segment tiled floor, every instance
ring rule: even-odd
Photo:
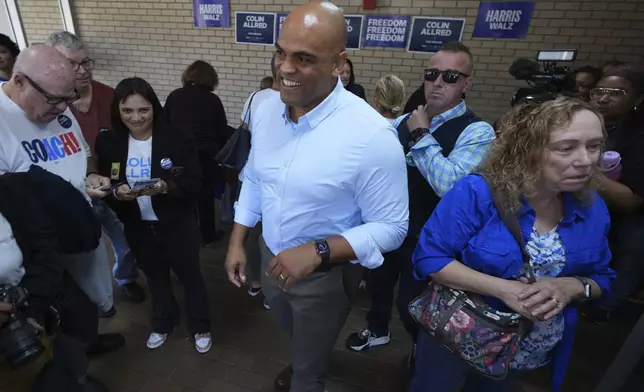
[[[231,392],[272,391],[273,378],[289,361],[289,343],[278,331],[269,311],[263,309],[260,299],[249,297],[246,292],[233,286],[227,281],[223,268],[225,247],[223,242],[219,247],[202,251],[202,264],[209,291],[213,325],[214,347],[206,356],[196,353],[183,327],[172,335],[163,347],[153,351],[146,349],[145,342],[149,333],[148,324],[150,309],[149,301],[139,305],[126,303],[117,290],[118,315],[111,319],[102,321],[101,330],[124,333],[128,342],[124,349],[94,360],[91,365],[91,372],[102,380],[112,392]],[[343,347],[344,337],[364,325],[365,310],[370,302],[363,292],[358,298],[333,353],[330,379],[327,384],[328,392],[404,392],[407,378],[405,363],[410,347],[407,337],[398,320],[394,320],[392,328],[392,342],[387,346],[376,348],[360,354],[350,352]],[[603,328],[582,323],[577,339],[575,355],[570,367],[564,391],[591,391],[617,350],[632,323],[627,320]],[[519,390],[526,392],[548,391],[547,373],[540,372],[525,377]],[[624,391],[644,391],[644,372],[640,368]],[[175,291],[180,304],[182,299],[180,285],[176,285]]]

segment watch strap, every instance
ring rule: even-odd
[[[579,281],[584,287],[584,294],[585,298],[590,298],[592,293],[591,292],[591,286],[587,279],[581,277],[575,276],[573,278]]]
[[[411,131],[411,133],[412,139],[416,141],[420,139],[427,134],[429,134],[429,130],[428,128],[424,128],[420,127]]]

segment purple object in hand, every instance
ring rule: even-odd
[[[616,181],[620,179],[621,173],[621,157],[619,153],[615,151],[607,151],[602,154],[601,161],[601,165],[605,175],[609,178]]]

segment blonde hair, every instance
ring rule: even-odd
[[[404,83],[401,79],[394,75],[388,75],[381,78],[377,83],[375,89],[375,93],[378,99],[378,107],[377,109],[397,115],[403,110],[403,103],[405,96],[405,88]]]
[[[557,99],[541,103],[529,102],[515,107],[501,118],[497,126],[497,136],[490,151],[477,170],[487,178],[495,192],[499,195],[506,209],[512,212],[516,212],[520,209],[522,196],[534,196],[536,192],[536,185],[542,173],[543,157],[553,131],[561,129],[569,125],[577,112],[588,110],[595,114],[601,122],[605,140],[606,135],[601,114],[590,104],[577,99],[561,97]],[[575,193],[575,197],[582,202],[590,202],[590,191],[596,187],[597,177],[600,173],[598,164],[593,170],[590,181],[584,189]]]

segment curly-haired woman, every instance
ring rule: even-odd
[[[553,390],[559,390],[572,349],[572,340],[576,323],[575,303],[604,295],[614,274],[609,268],[610,254],[607,242],[609,216],[605,204],[592,189],[605,136],[601,115],[594,108],[582,101],[564,98],[542,103],[529,103],[517,106],[501,120],[496,142],[479,170],[489,181],[508,212],[516,213],[537,282],[528,285],[520,247],[502,220],[493,200],[491,190],[480,175],[470,175],[462,179],[442,200],[424,227],[413,258],[416,277],[423,280],[429,278],[442,285],[482,295],[490,306],[501,311],[515,311],[534,321],[533,330],[520,344],[507,378],[501,382],[489,379],[470,371],[468,366],[439,345],[424,331],[418,338],[416,371],[409,392],[450,392],[466,377],[466,383],[462,391],[511,391],[518,371],[530,370],[549,364],[553,365]]]

